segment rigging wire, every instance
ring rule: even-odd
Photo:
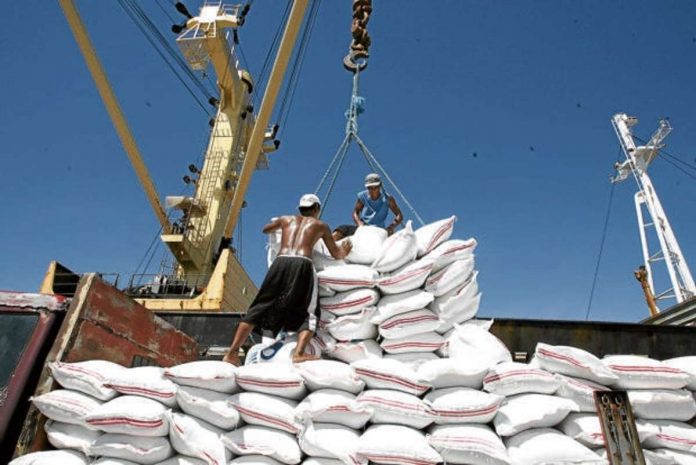
[[[136,276],[141,273],[144,274],[149,267],[152,259],[158,248],[156,245],[160,245],[158,240],[163,230],[162,226],[160,226],[157,232],[154,236],[147,249],[137,266],[134,272],[133,271],[133,276]],[[136,285],[141,285],[143,276],[141,274]],[[148,256],[150,256],[147,265],[143,267],[143,263],[144,263]]]
[[[190,68],[187,62],[181,55],[181,53],[172,46],[170,40],[163,35],[154,23],[150,20],[148,16],[136,2],[136,0],[130,0],[141,14],[143,19],[149,26],[151,30],[168,53],[181,69],[201,91],[208,100],[212,97],[216,97],[217,95],[216,90],[213,92],[206,88],[202,81]]]
[[[169,19],[172,23],[176,23],[177,22],[167,11],[163,6],[161,3],[161,0],[156,0],[156,2],[160,9]]]
[[[611,185],[605,218],[603,226],[599,250],[596,263],[591,287],[585,317],[585,321],[588,321],[592,305],[598,277],[600,266],[607,235],[608,227],[615,189],[616,183],[612,182]],[[617,163],[620,158],[623,150],[620,145],[617,156]]]
[[[667,162],[685,174],[693,179],[696,179],[696,175],[686,170],[685,167],[692,170],[696,173],[696,166],[686,161],[675,155],[671,154],[662,148],[658,149],[658,154],[662,156],[663,160]],[[637,136],[633,135],[635,139],[644,144],[647,144],[648,142]],[[678,162],[682,166],[677,165]]]
[[[194,91],[180,74],[170,60],[165,54],[165,52],[171,57],[175,57],[174,61],[178,66],[180,70],[183,69],[185,74],[191,79],[201,92],[209,99],[212,95],[208,90],[188,68],[185,63],[171,47],[156,27],[138,5],[132,0],[118,0],[120,6],[131,20],[141,32],[172,72],[181,83],[204,112],[210,116],[209,110]],[[156,42],[161,42],[159,47]]]
[[[307,50],[318,14],[321,0],[313,0],[308,17],[293,64],[291,72],[282,101],[277,114],[277,121],[281,128],[280,135],[284,133],[286,123],[290,113],[294,99],[295,92],[298,84]]]
[[[329,165],[325,171],[319,183],[314,192],[314,194],[318,195],[322,188],[326,180],[333,169],[335,164],[340,156],[341,151],[344,147],[349,141],[349,135],[346,135],[342,142],[339,146],[339,148],[333,156]]]
[[[287,0],[285,9],[281,18],[281,20],[277,28],[265,57],[261,68],[258,74],[257,82],[254,85],[251,96],[252,102],[257,103],[259,96],[259,89],[264,88],[265,82],[268,78],[267,73],[270,73],[270,67],[271,59],[275,52],[279,44],[279,40],[283,29],[283,25],[287,22],[292,4],[292,0]]]
[[[137,4],[136,0],[128,0],[131,4],[134,10],[138,15],[154,36],[169,55],[178,65],[182,72],[184,72],[206,97],[208,99],[213,96],[194,72],[189,67],[186,61],[182,58],[180,53],[172,47],[170,41],[166,38],[164,36],[157,27],[150,19],[146,12]]]
[[[419,214],[398,187],[384,168],[369,150],[360,137],[355,134],[354,137],[359,147],[365,156],[371,158],[372,161],[382,174],[384,174],[387,180],[391,185],[420,224],[421,226],[426,224],[425,223]],[[368,164],[372,167],[373,166],[368,160]]]
[[[346,136],[335,154],[314,193],[318,194],[331,171],[333,170],[333,175],[329,183],[326,194],[323,200],[320,214],[320,218],[327,206],[337,178],[342,166],[350,144],[350,135],[346,135]]]
[[[668,158],[663,158],[665,162],[669,163],[671,165],[686,175],[695,180],[696,180],[696,176],[695,174],[688,171],[681,166],[680,166],[673,161]]]

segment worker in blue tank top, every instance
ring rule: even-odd
[[[393,234],[397,226],[402,223],[403,217],[401,211],[393,197],[388,195],[382,191],[382,182],[379,175],[373,173],[366,175],[365,182],[366,190],[362,191],[357,194],[357,200],[353,214],[353,219],[357,226],[366,225],[371,225],[380,227],[386,229],[389,235]],[[393,221],[385,228],[386,220],[390,209],[394,216]]]

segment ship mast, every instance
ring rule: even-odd
[[[660,121],[658,128],[649,141],[644,145],[637,146],[630,129],[638,122],[637,118],[620,113],[613,116],[612,123],[626,158],[623,162],[616,164],[617,173],[612,182],[622,182],[632,175],[639,187],[634,197],[645,267],[647,284],[656,302],[675,299],[678,304],[696,296],[696,286],[689,268],[647,171],[649,166],[663,146],[662,142],[672,130],[668,121],[664,119]],[[653,277],[653,265],[660,261],[664,262],[672,287],[656,293]],[[648,233],[652,230],[661,247],[658,251],[651,252],[648,242]],[[646,222],[644,211],[649,215],[650,222]]]

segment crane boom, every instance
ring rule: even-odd
[[[308,4],[308,0],[295,0],[291,9],[289,17],[269,78],[257,119],[251,134],[244,161],[232,202],[231,209],[224,232],[225,237],[230,237],[236,225],[251,177],[260,155],[267,126],[286,71],[289,60]]]
[[[145,165],[135,140],[106,75],[89,37],[88,33],[74,4],[73,0],[59,0],[62,8],[81,52],[85,60],[109,115],[125,150],[157,219],[165,232],[169,231],[170,225],[167,215],[160,201],[154,184]]]
[[[191,196],[167,196],[165,206],[181,210],[182,217],[171,223],[161,203],[130,131],[72,0],[59,0],[113,122],[149,200],[163,228],[162,241],[169,247],[176,262],[172,273],[153,275],[145,285],[139,284],[146,275],[134,275],[125,290],[151,310],[198,311],[244,311],[255,294],[256,288],[230,247],[231,236],[238,219],[253,170],[267,166],[266,154],[278,148],[274,129],[267,127],[308,5],[309,0],[294,0],[268,81],[257,119],[251,101],[253,82],[248,72],[239,67],[233,30],[244,23],[248,7],[211,2],[204,3],[198,16],[189,17],[185,25],[172,27],[180,32],[177,42],[192,70],[205,72],[211,63],[216,75],[220,98],[209,102],[218,106],[202,167],[190,165],[189,169],[195,179],[187,175],[184,180],[195,185],[195,194]],[[48,273],[45,281],[50,289],[56,278],[56,273]]]

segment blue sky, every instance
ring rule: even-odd
[[[476,237],[482,316],[573,319],[584,320],[611,187],[608,180],[619,149],[609,118],[620,110],[641,118],[635,134],[649,138],[660,117],[669,116],[675,129],[668,141],[667,151],[696,165],[696,24],[696,3],[681,1],[442,1],[434,2],[378,1],[368,27],[374,43],[369,68],[362,76],[362,94],[367,100],[367,112],[361,117],[360,135],[427,222],[457,214],[456,238]],[[0,230],[0,289],[35,291],[51,258],[77,271],[133,272],[159,229],[57,3],[33,1],[5,4],[6,22],[0,45],[0,140],[4,174],[0,212],[6,223]],[[342,138],[351,80],[340,64],[349,42],[350,1],[323,1],[279,152],[272,155],[270,171],[255,172],[242,222],[242,261],[255,281],[259,283],[265,270],[263,225],[269,217],[293,211],[300,194],[314,190]],[[189,163],[198,161],[207,141],[208,119],[115,2],[77,2],[161,196],[186,193],[181,177]],[[634,184],[627,182],[616,187],[590,320],[639,321],[648,313],[632,271],[642,260],[633,203]],[[658,158],[649,170],[687,259],[696,264],[696,182]],[[257,0],[239,36],[252,73],[258,72],[286,2]],[[325,217],[330,224],[346,222],[368,167],[356,151],[351,151]],[[170,22],[154,0],[140,3],[169,39]],[[180,18],[168,0],[160,0],[171,16]],[[199,2],[190,0],[186,4],[195,12]]]

